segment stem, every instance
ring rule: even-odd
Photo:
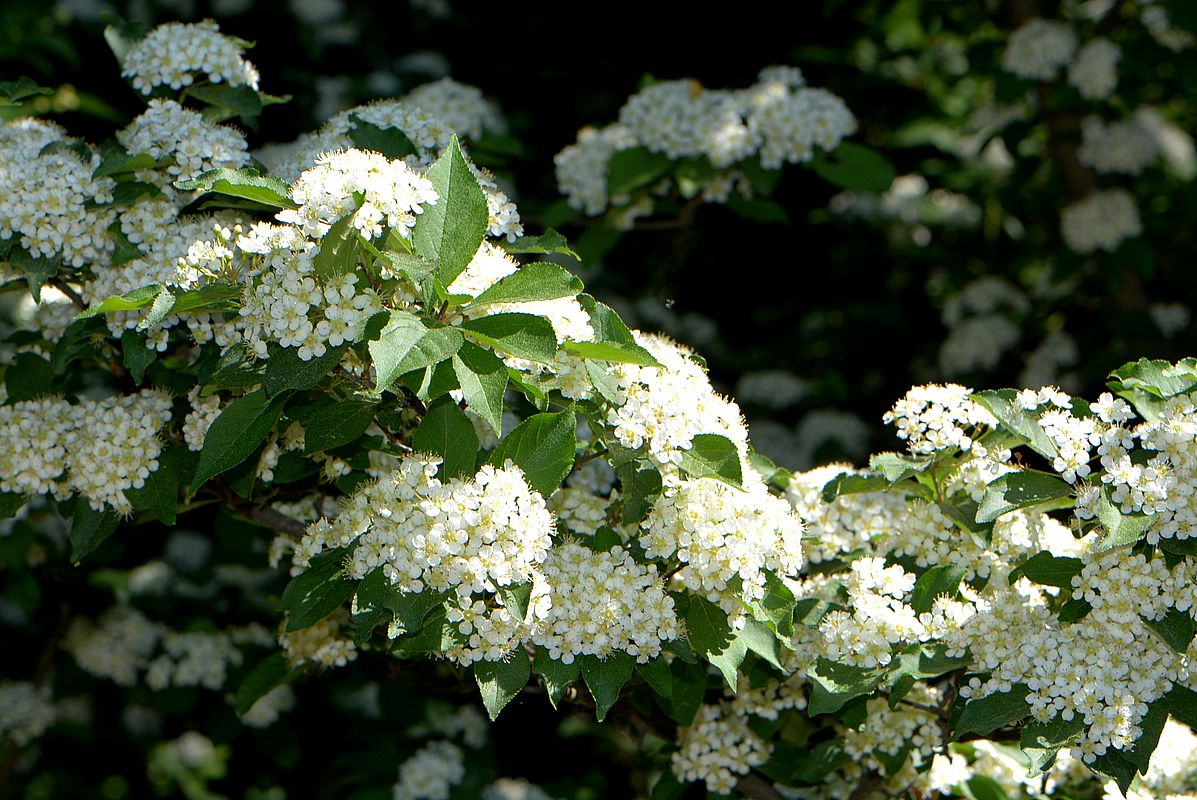
[[[78,292],[72,287],[64,281],[56,277],[49,279],[48,284],[68,297],[73,304],[80,310],[87,310],[87,305]]]
[[[752,772],[739,780],[735,789],[745,797],[755,800],[785,800],[784,796],[774,788],[773,784],[756,772]]]

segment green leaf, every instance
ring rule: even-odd
[[[52,95],[55,90],[40,86],[27,76],[22,76],[16,81],[8,81],[0,82],[0,105],[7,106],[14,106],[19,105],[20,101],[30,97]]]
[[[604,342],[571,342],[567,341],[560,347],[565,351],[583,358],[618,363],[627,363],[645,366],[657,365],[655,358],[645,349],[634,343]]]
[[[430,406],[422,422],[413,435],[412,446],[416,451],[434,454],[442,457],[442,462],[437,475],[441,480],[472,475],[477,467],[479,443],[476,431],[473,425],[451,397],[445,396]]]
[[[344,575],[342,562],[347,553],[347,548],[340,548],[312,558],[309,567],[291,579],[284,591],[281,600],[282,608],[287,614],[286,631],[290,632],[304,629],[329,616],[352,596],[358,583]]]
[[[994,521],[1003,514],[1013,510],[1035,506],[1072,495],[1072,487],[1059,477],[1037,472],[1019,472],[1006,473],[987,485],[976,515],[976,523],[986,523]]]
[[[604,659],[585,655],[580,658],[584,680],[596,703],[596,717],[599,722],[603,721],[611,707],[618,701],[621,689],[631,677],[635,666],[635,659],[624,651],[614,651]]]
[[[53,370],[49,361],[33,353],[23,352],[15,355],[12,362],[5,369],[4,376],[8,402],[13,403],[29,400],[51,392],[53,380]]]
[[[933,462],[930,458],[912,457],[894,452],[886,452],[872,455],[869,461],[869,469],[879,474],[891,485],[918,475],[931,467]]]
[[[680,604],[686,624],[687,640],[695,652],[718,668],[730,688],[734,691],[737,685],[737,671],[747,651],[746,643],[736,638],[728,621],[727,614],[718,606],[703,597],[688,594],[683,596],[686,602]]]
[[[1103,490],[1098,506],[1098,518],[1108,534],[1096,545],[1099,552],[1138,542],[1156,521],[1158,517],[1138,514],[1123,514],[1119,507],[1112,501],[1108,485]]]
[[[361,612],[383,609],[391,612],[402,630],[410,632],[418,631],[430,617],[435,617],[434,612],[443,608],[445,593],[428,590],[419,593],[401,592],[390,583],[381,567],[373,571],[358,583],[355,591],[357,609]]]
[[[541,647],[537,647],[533,665],[534,672],[544,678],[545,686],[550,702],[555,710],[568,687],[580,678],[582,665],[578,659],[567,665],[560,661],[550,657],[548,651]]]
[[[321,277],[330,278],[346,274],[352,271],[357,264],[358,248],[359,242],[364,241],[353,226],[354,213],[350,212],[332,224],[327,232],[322,238],[312,264],[315,271]]]
[[[473,667],[475,678],[480,690],[483,701],[491,721],[496,719],[503,708],[526,686],[531,674],[531,666],[529,660],[521,649],[504,662],[479,661],[474,663]]]
[[[1081,571],[1083,564],[1080,559],[1071,557],[1056,557],[1046,552],[1040,552],[1021,563],[1008,574],[1007,583],[1012,584],[1021,576],[1025,576],[1035,583],[1068,589],[1072,588],[1072,578]]]
[[[767,626],[778,635],[784,637],[792,637],[794,630],[794,613],[797,601],[793,592],[784,580],[771,571],[765,570],[765,594],[758,600],[753,601],[748,605],[755,618]]]
[[[707,670],[705,665],[691,664],[678,657],[671,662],[662,657],[638,666],[637,670],[656,694],[658,703],[669,717],[679,724],[685,726],[691,725],[697,712],[702,705],[707,686]]]
[[[753,222],[763,224],[789,224],[793,221],[782,205],[774,201],[760,198],[747,198],[737,192],[727,198],[726,207],[738,216]]]
[[[231,402],[213,422],[206,435],[189,493],[193,495],[208,480],[245,461],[270,434],[282,411],[286,396],[270,399],[265,391],[257,390]]]
[[[1126,759],[1119,750],[1109,749],[1088,765],[1090,769],[1114,779],[1125,796],[1134,778],[1137,770],[1135,764]]]
[[[1016,403],[1017,391],[1012,389],[973,392],[971,399],[987,409],[999,422],[1003,428],[1026,443],[1035,451],[1046,458],[1053,459],[1058,456],[1058,450],[1039,424],[1037,415],[1033,412],[1019,408]]]
[[[304,361],[299,357],[298,348],[271,345],[269,350],[264,373],[265,391],[271,396],[290,390],[305,391],[316,387],[340,362],[344,355],[346,347],[328,348],[324,355]]]
[[[778,636],[763,623],[750,617],[745,622],[744,627],[736,633],[736,638],[742,640],[748,651],[755,653],[779,671],[784,671],[781,661],[781,646]]]
[[[418,154],[418,148],[399,128],[393,126],[382,128],[366,121],[357,114],[349,114],[349,121],[354,125],[347,133],[356,148],[379,153],[389,159],[399,159],[409,155]]]
[[[147,153],[129,154],[120,143],[110,140],[103,148],[101,161],[92,174],[92,178],[122,176],[129,175],[140,170],[153,169],[161,165],[159,161]],[[117,227],[119,231],[119,222]]]
[[[1197,730],[1197,691],[1175,684],[1167,696],[1171,716],[1193,729]]]
[[[492,353],[466,340],[451,361],[467,406],[485,422],[498,437],[502,431],[503,398],[508,382],[508,370],[501,360]]]
[[[282,652],[276,652],[256,664],[241,682],[236,691],[234,702],[235,713],[240,717],[244,716],[261,697],[286,682],[290,669]]]
[[[135,331],[127,330],[121,334],[122,361],[137,385],[141,385],[144,379],[145,372],[149,365],[153,363],[157,356],[156,352],[147,347],[145,335]]]
[[[1158,745],[1163,730],[1169,717],[1170,703],[1170,697],[1165,697],[1149,704],[1147,713],[1139,723],[1141,734],[1129,751],[1122,751],[1123,757],[1136,766],[1139,773],[1144,775],[1148,772],[1151,756]]]
[[[672,164],[671,159],[663,153],[654,153],[643,147],[635,147],[613,153],[607,165],[607,190],[609,195],[626,194],[651,185],[670,171]]]
[[[1086,601],[1077,599],[1069,599],[1061,608],[1057,617],[1058,621],[1066,623],[1076,621],[1084,617],[1092,610],[1092,606]]]
[[[557,350],[557,340],[551,324],[545,317],[523,313],[502,313],[464,321],[460,327],[463,331],[485,345],[514,356],[549,365],[554,361]]]
[[[853,699],[873,692],[881,681],[882,671],[834,663],[820,656],[808,672],[812,687],[807,713],[812,716],[837,712]]]
[[[412,243],[416,253],[439,264],[438,276],[446,287],[467,267],[485,238],[489,218],[485,194],[461,151],[458,138],[454,135],[443,153],[427,171],[426,176],[432,183],[438,195],[437,203],[424,207],[412,231]]]
[[[1029,691],[1028,687],[1022,684],[1016,684],[1011,690],[968,701],[964,706],[956,725],[957,736],[969,732],[986,736],[999,728],[1012,724],[1028,716],[1030,711],[1025,698]]]
[[[1043,773],[1053,765],[1059,750],[1076,742],[1085,728],[1083,716],[1078,715],[1068,722],[1058,716],[1045,722],[1033,719],[1022,728],[1020,736],[1020,748],[1030,761],[1027,777],[1032,777]]]
[[[209,104],[210,108],[204,110],[204,117],[213,122],[219,122],[237,116],[243,125],[255,131],[264,104],[258,91],[248,86],[232,86],[225,84],[210,84],[201,86],[191,86],[188,91],[188,96]]]
[[[1197,358],[1187,358],[1174,364],[1166,361],[1142,359],[1129,363],[1110,373],[1108,387],[1117,392],[1140,390],[1163,399],[1191,392],[1197,388]]]
[[[150,307],[149,313],[137,324],[137,331],[146,330],[162,322],[175,306],[177,297],[164,286],[155,298]]]
[[[886,490],[890,485],[889,481],[879,475],[860,475],[846,472],[838,475],[826,483],[822,490],[822,502],[830,503],[840,496],[861,493],[880,492]]]
[[[374,404],[355,401],[342,401],[323,408],[315,414],[305,426],[304,453],[309,455],[315,452],[329,450],[354,441],[364,434],[373,421],[375,408]]]
[[[15,516],[28,500],[28,496],[24,494],[11,492],[0,491],[0,520],[6,520]]]
[[[1193,620],[1189,613],[1176,610],[1172,610],[1160,620],[1144,620],[1175,652],[1182,654],[1186,653],[1195,633],[1195,628]]]
[[[76,500],[69,537],[72,545],[71,562],[77,565],[111,536],[117,529],[119,522],[119,516],[111,510],[98,511],[92,508],[86,498],[80,497]]]
[[[986,775],[972,775],[963,786],[964,794],[970,800],[1008,800],[1008,796],[1004,788],[998,782]]]
[[[894,165],[878,152],[862,145],[851,142],[843,142],[831,153],[819,153],[811,163],[812,168],[821,177],[840,188],[867,192],[882,193],[889,189],[896,175]]]
[[[548,262],[536,262],[523,266],[513,273],[503,278],[485,290],[474,300],[472,304],[511,303],[533,302],[577,296],[584,288],[582,281],[573,274],[559,265]]]
[[[40,303],[41,299],[41,290],[45,284],[57,275],[60,267],[59,261],[55,258],[48,258],[34,257],[21,247],[13,251],[10,259],[12,266],[23,274],[35,302]]]
[[[567,255],[579,261],[581,260],[577,253],[571,249],[565,237],[552,228],[548,228],[541,236],[522,236],[512,243],[502,241],[499,245],[509,253],[518,254],[552,254]]]
[[[624,524],[633,524],[642,522],[662,489],[662,480],[659,471],[647,460],[633,460],[620,465],[616,470],[621,486],[620,495],[622,499],[621,519]]]
[[[165,288],[158,284],[151,284],[119,296],[111,296],[98,305],[94,305],[76,315],[76,319],[83,319],[111,312],[138,310],[150,307]]]
[[[572,410],[555,413],[540,413],[527,418],[500,442],[491,455],[490,463],[500,467],[508,458],[523,470],[529,486],[547,498],[552,494],[572,468],[577,447],[576,436],[576,417]]]
[[[680,468],[692,478],[714,477],[740,489],[742,485],[742,474],[739,453],[735,445],[727,437],[717,434],[697,434],[692,439],[689,448],[681,452]]]
[[[159,468],[149,475],[142,487],[138,489],[125,489],[125,495],[136,511],[149,510],[165,525],[175,525],[179,503],[179,476],[181,463],[191,456],[185,445],[176,445],[165,451],[158,458]]]
[[[428,328],[418,316],[402,311],[391,311],[389,319],[376,340],[369,341],[368,348],[376,370],[376,384],[379,391],[387,390],[402,375],[410,371],[430,366],[455,355],[461,347],[464,340],[460,331],[450,327]]]
[[[290,188],[286,183],[278,178],[263,176],[256,170],[249,168],[236,169],[218,168],[207,171],[192,179],[180,180],[174,183],[175,188],[184,191],[205,191],[253,201],[269,207],[281,209],[297,207],[290,197]]]
[[[650,800],[680,800],[687,786],[679,781],[670,769],[665,769],[660,774],[653,786],[650,796]]]

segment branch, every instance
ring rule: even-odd
[[[736,790],[745,797],[755,800],[785,800],[784,796],[776,789],[772,783],[756,772],[752,772],[739,780],[736,786]]]
[[[87,305],[77,291],[64,281],[56,277],[49,278],[48,284],[68,297],[73,304],[82,311],[87,309]]]
[[[302,538],[307,532],[307,525],[293,518],[287,516],[268,506],[245,503],[241,505],[234,505],[234,509],[248,518],[254,521],[289,535],[293,538]]]

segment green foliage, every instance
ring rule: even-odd
[[[463,271],[475,255],[486,233],[488,216],[485,196],[462,152],[455,136],[450,144],[428,171],[427,176],[437,191],[438,203],[426,207],[413,230],[412,241],[416,254],[438,263],[438,277],[446,287]]]

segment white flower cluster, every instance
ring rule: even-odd
[[[1137,175],[1157,161],[1160,155],[1157,140],[1150,129],[1141,121],[1141,117],[1137,114],[1108,124],[1098,116],[1087,116],[1082,122],[1082,143],[1077,152],[1078,160],[1102,174],[1116,173]]]
[[[60,257],[68,266],[81,267],[87,264],[108,261],[113,247],[106,230],[116,218],[116,211],[111,205],[115,183],[108,177],[93,178],[93,171],[100,165],[100,156],[93,148],[67,138],[63,129],[56,124],[22,117],[0,126],[0,182],[5,188],[0,204],[0,239],[19,237],[19,243],[35,257],[52,258]]]
[[[279,636],[279,643],[289,664],[295,666],[306,663],[312,663],[324,667],[343,666],[358,657],[352,639],[340,636],[341,626],[348,621],[349,613],[339,608],[334,614],[306,628],[290,632],[282,632]]]
[[[904,600],[913,588],[916,577],[896,565],[884,568],[884,558],[867,557],[852,562],[851,575],[846,582],[853,611],[832,611],[825,616],[819,626],[826,657],[833,661],[869,668],[889,665],[893,645],[926,639],[927,626]]]
[[[1076,58],[1069,67],[1068,76],[1069,83],[1076,87],[1081,96],[1088,100],[1104,100],[1110,97],[1117,85],[1118,78],[1117,65],[1122,53],[1119,46],[1105,38],[1096,38],[1085,43],[1076,54]]]
[[[614,365],[610,371],[619,388],[619,404],[609,409],[607,422],[621,445],[630,449],[647,446],[647,456],[660,466],[667,480],[677,474],[677,465],[696,434],[709,433],[724,435],[745,453],[747,433],[739,408],[735,403],[716,394],[703,367],[692,357],[694,352],[662,336],[635,332],[636,341],[651,353],[661,366]]]
[[[897,757],[908,751],[904,766],[908,767],[910,773],[929,764],[942,743],[943,735],[938,719],[927,711],[904,704],[891,708],[886,698],[872,698],[866,702],[867,716],[865,724],[858,728],[845,730],[843,747],[854,763],[869,769],[886,771],[889,780],[907,784],[914,776],[903,769],[892,775],[883,764],[879,756]],[[942,702],[941,692],[930,686],[916,685],[905,698],[926,707],[939,707]]]
[[[749,727],[749,718],[754,716],[775,721],[781,711],[790,708],[805,708],[805,700],[796,683],[792,681],[781,684],[771,684],[760,689],[741,692],[730,700],[701,707],[691,725],[682,729],[678,741],[678,749],[671,757],[671,771],[683,782],[702,780],[710,792],[729,796],[734,790],[739,777],[747,775],[753,767],[763,765],[768,759],[772,748]]]
[[[39,687],[28,681],[12,682],[0,682],[0,742],[7,738],[14,746],[23,747],[42,735],[48,727],[54,723],[57,715],[48,687]]]
[[[449,800],[451,789],[465,778],[466,771],[463,751],[455,744],[444,740],[428,743],[405,761],[399,768],[399,779],[393,788],[393,800]]]
[[[551,587],[552,605],[530,640],[547,649],[551,657],[570,665],[578,655],[592,655],[603,658],[616,651],[623,651],[635,656],[640,663],[646,663],[660,655],[662,643],[677,638],[680,632],[672,598],[667,595],[655,566],[638,564],[623,548],[618,546],[607,552],[595,552],[581,545],[567,542],[553,547],[543,565],[545,578]]]
[[[139,674],[148,665],[150,657],[164,633],[162,627],[131,607],[117,606],[104,613],[96,624],[85,618],[77,618],[68,629],[63,641],[63,648],[72,655],[81,669],[92,675],[109,679],[123,687],[130,687],[136,684]]]
[[[148,389],[135,395],[119,396],[72,405],[58,398],[45,398],[0,406],[0,490],[37,495],[52,491],[60,499],[78,492],[96,511],[109,507],[124,513],[132,509],[124,490],[141,487],[157,467],[162,445],[158,432],[171,418],[171,399],[164,393]]]
[[[155,184],[172,196],[176,193],[171,187],[172,181],[192,178],[208,170],[222,167],[237,168],[247,165],[250,160],[244,136],[233,128],[208,122],[201,113],[185,108],[175,101],[168,99],[151,99],[147,109],[116,135],[118,140],[130,154],[146,154],[164,163],[160,169],[137,170],[137,177]],[[190,199],[188,195],[182,195],[183,203]]]
[[[123,62],[122,76],[130,79],[133,87],[145,95],[150,95],[156,87],[167,86],[177,91],[199,80],[258,89],[259,76],[256,68],[242,57],[247,43],[219,32],[219,26],[211,20],[197,23],[168,23],[155,28],[129,50]]]
[[[496,593],[500,588],[541,580],[539,569],[547,556],[555,523],[541,496],[529,488],[520,469],[509,463],[498,469],[485,465],[469,480],[454,478],[442,483],[436,476],[439,460],[405,459],[394,473],[358,491],[335,519],[316,522],[296,550],[294,564],[303,569],[312,557],[327,548],[355,545],[346,569],[352,577],[362,578],[380,567],[395,588],[403,592],[454,592],[456,598],[448,613],[466,642],[453,654],[459,661],[500,660],[518,643],[525,621],[512,615],[499,597],[492,597],[493,606],[475,595]],[[543,586],[533,592],[533,613],[542,618],[548,606]]]
[[[969,398],[972,391],[956,384],[930,384],[912,388],[892,409],[884,414],[883,421],[895,426],[898,437],[906,441],[911,452],[917,455],[928,455],[943,450],[958,449],[984,456],[984,448],[976,440],[977,434],[985,432],[981,429],[995,425],[996,421],[988,411]]]
[[[441,120],[461,137],[476,140],[481,139],[486,132],[502,133],[506,131],[506,121],[497,105],[485,97],[480,89],[445,77],[416,87],[403,98],[406,102],[426,113]]]
[[[559,525],[573,533],[585,536],[593,536],[599,528],[607,523],[607,511],[613,500],[583,487],[567,487],[559,488],[549,499],[548,505]]]
[[[282,684],[269,691],[256,700],[249,710],[241,716],[242,723],[250,727],[259,729],[266,728],[274,724],[281,716],[294,708],[296,703],[296,698],[294,692],[289,684]]]
[[[1033,18],[1011,33],[1002,56],[1002,67],[1007,71],[1027,80],[1047,81],[1055,78],[1059,70],[1073,58],[1077,48],[1077,37],[1071,27],[1064,23],[1038,18]]]
[[[1102,250],[1112,252],[1125,240],[1143,233],[1137,205],[1130,193],[1122,189],[1108,189],[1095,192],[1080,200],[1065,207],[1061,213],[1061,232],[1065,242],[1075,252],[1084,254]]]
[[[402,160],[390,160],[377,153],[351,149],[343,152],[329,152],[319,157],[314,167],[304,172],[291,187],[291,197],[298,209],[287,209],[276,214],[279,221],[296,225],[308,236],[323,237],[333,225],[347,215],[352,215],[352,227],[369,239],[380,238],[385,227],[406,238],[410,238],[411,230],[424,206],[437,204],[438,196],[430,181],[410,168]]]
[[[1176,52],[1192,47],[1197,43],[1197,39],[1191,32],[1173,24],[1168,10],[1160,0],[1140,0],[1140,20],[1154,39],[1163,46]]]
[[[840,98],[824,89],[807,87],[798,69],[775,67],[762,70],[757,83],[743,90],[708,90],[694,80],[676,80],[652,84],[629,98],[621,110],[618,123],[601,130],[587,128],[580,132],[576,143],[563,149],[555,158],[558,186],[572,207],[594,216],[605,211],[609,203],[627,207],[628,197],[607,197],[606,186],[609,162],[614,153],[640,146],[673,159],[706,158],[716,170],[725,170],[755,155],[766,169],[776,169],[785,164],[811,161],[818,149],[830,151],[856,129],[856,120]],[[738,174],[713,175],[703,188],[704,198],[713,201],[725,200]],[[636,213],[652,211],[650,204]]]
[[[840,192],[831,199],[829,206],[834,213],[866,219],[877,219],[894,222],[911,229],[909,235],[915,244],[924,245],[931,242],[929,225],[947,228],[975,228],[981,223],[982,211],[967,195],[942,188],[932,188],[924,175],[913,173],[895,178],[890,188],[881,194],[851,190]]]
[[[206,434],[211,425],[220,414],[222,410],[221,398],[217,393],[204,398],[199,397],[200,386],[195,386],[188,394],[188,401],[192,409],[185,417],[182,428],[184,440],[190,450],[198,452],[202,449]]]
[[[728,614],[734,627],[741,627],[745,620],[745,600],[759,599],[764,595],[767,570],[779,575],[795,575],[803,564],[802,545],[803,526],[784,499],[771,495],[763,482],[746,481],[744,490],[736,489],[712,477],[685,481],[667,489],[655,503],[642,525],[639,540],[649,558],[676,559],[686,566],[675,577],[687,588],[720,605]],[[739,579],[738,589],[732,582],[734,577]]]
[[[152,689],[159,690],[172,686],[199,686],[209,689],[218,690],[224,686],[229,668],[239,666],[242,661],[242,654],[227,634],[219,632],[171,632],[165,634],[161,641],[163,653],[149,663],[145,677],[146,683]]]

